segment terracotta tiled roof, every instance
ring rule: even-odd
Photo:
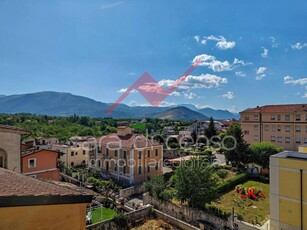
[[[48,151],[46,152],[51,152],[55,153],[59,155],[63,155],[64,153],[51,150],[47,149],[28,149],[30,150],[26,150],[22,151],[21,156],[23,157],[34,154],[39,152],[43,152]]]
[[[6,169],[0,168],[0,197],[23,197],[36,196],[34,197],[41,196],[79,196],[83,194],[74,191],[70,189],[66,188],[50,183],[41,181],[37,179],[32,178]]]
[[[258,112],[265,113],[283,113],[290,112],[288,113],[297,112],[307,112],[307,104],[287,104],[283,105],[271,105],[261,106],[250,109],[245,110],[240,113],[260,113]]]
[[[117,148],[115,147],[122,148],[132,149],[135,148],[144,148],[156,146],[160,146],[161,144],[156,141],[151,141],[153,140],[148,139],[142,135],[130,134],[123,136],[118,135],[116,133],[112,134],[109,134],[100,138],[97,139],[97,142],[99,145],[106,146],[108,143],[109,147]]]

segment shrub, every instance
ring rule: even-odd
[[[224,179],[228,176],[229,172],[227,170],[223,169],[219,169],[216,173],[221,179]]]
[[[227,192],[233,189],[236,185],[241,184],[247,181],[248,179],[249,178],[247,173],[242,173],[233,178],[218,185],[216,189],[217,194],[218,193],[222,193]]]
[[[119,230],[120,229],[128,229],[128,219],[126,215],[122,212],[119,212],[118,215],[117,213],[113,219]]]

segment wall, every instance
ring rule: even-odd
[[[21,162],[20,158],[21,152],[20,153],[21,139],[20,134],[15,133],[11,132],[4,132],[0,131],[0,149],[3,149],[7,154],[7,168],[10,170],[20,173],[21,171]]]
[[[1,229],[12,229],[16,230],[27,229],[46,229],[50,230],[67,229],[81,230],[85,229],[86,225],[86,204],[66,204],[62,205],[55,205],[33,206],[12,207],[8,207],[0,208],[0,217]]]
[[[121,189],[120,192],[120,196],[126,198],[136,194],[140,194],[144,192],[145,190],[143,186],[141,185],[137,186],[135,186],[124,189]]]
[[[139,219],[147,217],[151,212],[152,207],[150,206],[148,206],[141,209],[130,212],[126,214],[129,220],[135,221]],[[94,224],[90,225],[86,227],[87,230],[91,230],[112,229],[118,229],[112,218],[111,220],[108,220]]]
[[[149,204],[153,205],[155,208],[164,213],[181,220],[189,223],[190,222],[197,220],[205,220],[209,222],[214,224],[218,229],[222,229],[225,226],[230,226],[230,221],[224,220],[204,212],[200,210],[194,209],[188,207],[178,206],[173,204],[169,202],[164,202],[160,200],[154,198],[146,194],[147,195],[144,195],[143,201],[144,205]]]

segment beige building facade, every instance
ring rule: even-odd
[[[245,140],[250,143],[270,142],[287,150],[292,150],[297,151],[299,146],[303,144],[307,144],[307,104],[291,104],[289,105],[268,105],[246,110],[240,113],[240,121]]]
[[[21,129],[9,126],[0,125],[0,168],[5,168],[16,172],[21,173],[21,135],[26,135],[31,133],[27,131],[22,129]]]

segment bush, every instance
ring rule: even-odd
[[[229,172],[227,170],[223,169],[219,169],[216,173],[221,179],[224,179],[228,176]]]
[[[261,175],[257,174],[259,175],[254,175],[250,174],[249,176],[249,180],[250,178],[251,180],[263,183],[269,184],[270,181],[268,177]]]
[[[119,230],[120,229],[128,229],[128,219],[126,215],[122,212],[119,212],[118,215],[117,213],[113,219]]]
[[[221,218],[225,220],[227,220],[231,215],[230,213],[224,212],[216,207],[212,206],[207,206],[205,209],[205,211],[211,214]]]
[[[247,173],[242,173],[233,178],[229,180],[224,182],[217,186],[216,191],[218,193],[222,193],[227,192],[233,189],[236,185],[241,184],[247,181],[249,178]]]

